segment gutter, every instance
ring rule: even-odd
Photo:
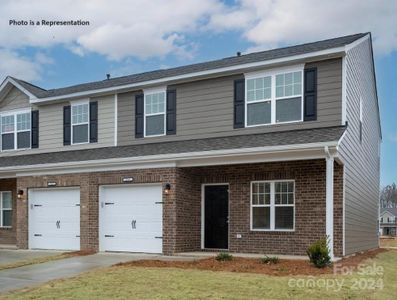
[[[186,162],[196,160],[227,159],[246,156],[255,157],[268,154],[293,154],[317,151],[324,154],[324,146],[336,151],[337,141],[303,144],[277,146],[245,148],[237,149],[191,152],[172,154],[166,154],[130,157],[103,159],[97,160],[79,161],[55,163],[4,167],[0,168],[0,173],[29,172],[63,170],[75,169],[77,171],[87,168],[107,168],[111,167],[115,169],[134,166],[139,166],[145,164],[171,164],[175,166],[180,162],[187,166]]]

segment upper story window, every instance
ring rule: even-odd
[[[89,102],[85,103],[77,103],[72,105],[71,108],[72,124],[71,122],[72,130],[72,144],[80,144],[89,142]]]
[[[158,136],[165,135],[166,121],[165,106],[166,108],[166,94],[165,90],[149,92],[145,92],[144,101],[144,128],[145,136]]]
[[[1,192],[0,193],[0,227],[11,227],[12,225],[12,193],[9,191],[3,191]]]
[[[292,69],[284,70],[277,70],[264,73],[256,73],[246,74],[246,126],[255,126],[281,123],[296,122],[303,121],[303,66],[299,66]]]
[[[301,121],[303,120],[302,111],[302,84],[302,70],[297,72],[293,72],[276,75],[276,122],[278,123],[282,122]]]
[[[1,147],[2,151],[10,150],[23,149],[29,149],[31,146],[31,111],[25,111],[23,112],[17,112],[2,114],[1,117]]]
[[[272,79],[270,75],[265,77],[255,78],[251,79],[247,79],[247,98],[247,111],[248,117],[247,122],[248,126],[262,124],[271,124],[271,106],[272,90],[271,85]]]

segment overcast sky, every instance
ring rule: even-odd
[[[371,31],[373,35],[378,86],[382,117],[383,134],[382,165],[382,184],[397,182],[397,87],[397,1],[355,0],[333,1],[305,0],[245,0],[239,1],[193,0],[58,0],[12,1],[2,0],[0,6],[0,78],[10,75],[30,81],[45,88],[59,87],[84,82],[104,79],[106,73],[118,76],[155,69],[175,66],[235,55],[236,51],[249,52],[361,32]],[[44,19],[49,21],[78,20],[90,21],[90,26],[9,26],[9,20],[40,21]]]

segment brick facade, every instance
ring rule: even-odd
[[[15,245],[16,241],[16,234],[17,216],[16,201],[17,203],[16,181],[16,179],[0,179],[0,191],[11,191],[12,193],[12,227],[10,228],[1,228],[0,226],[0,244]]]
[[[169,168],[73,174],[50,176],[42,176],[22,177],[17,179],[17,189],[25,190],[25,195],[18,203],[18,212],[17,243],[20,248],[27,248],[28,238],[27,212],[28,208],[28,190],[32,188],[47,188],[47,181],[56,182],[58,187],[80,186],[81,200],[80,204],[81,214],[81,249],[89,249],[98,250],[98,193],[100,185],[122,184],[122,177],[134,177],[134,183],[171,183],[171,191],[167,194],[163,194],[163,254],[171,254],[187,251],[199,251],[201,247],[201,186],[205,183],[228,183],[230,191],[229,198],[230,203],[229,220],[229,251],[234,252],[305,255],[307,247],[316,240],[325,236],[325,160],[283,162],[207,167],[181,168]],[[254,180],[278,180],[291,179],[295,180],[295,232],[250,232],[250,182]],[[334,213],[335,235],[335,255],[342,256],[343,192],[343,167],[335,164],[335,209]],[[237,238],[237,234],[241,234],[243,238]]]
[[[185,173],[189,173],[201,183],[228,183],[230,191],[229,196],[230,205],[229,218],[229,251],[234,252],[302,255],[306,255],[306,249],[310,244],[319,239],[325,237],[325,189],[326,171],[325,160],[315,160],[311,161],[283,162],[224,166],[204,167],[185,169]],[[250,182],[258,180],[279,180],[291,179],[295,180],[295,232],[264,232],[250,231]],[[342,228],[343,220],[343,167],[335,163],[335,173],[334,187],[335,191],[334,204],[334,227],[334,250],[336,256],[342,256],[343,238]],[[193,209],[182,217],[188,219],[199,219],[200,210]],[[190,232],[200,237],[200,228],[194,225]],[[196,196],[196,202],[201,201],[196,189],[192,190]],[[179,250],[190,251],[193,245],[184,249]],[[195,242],[196,251],[201,247]],[[241,234],[242,238],[237,238],[237,234]],[[183,219],[177,224],[183,224]]]

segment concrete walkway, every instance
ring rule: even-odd
[[[119,253],[99,253],[92,255],[75,257],[38,264],[0,271],[0,293],[2,293],[16,289],[38,285],[51,280],[71,277],[87,271],[102,267],[107,267],[122,262],[145,259],[178,260],[192,260],[192,257],[168,257],[159,255]]]

